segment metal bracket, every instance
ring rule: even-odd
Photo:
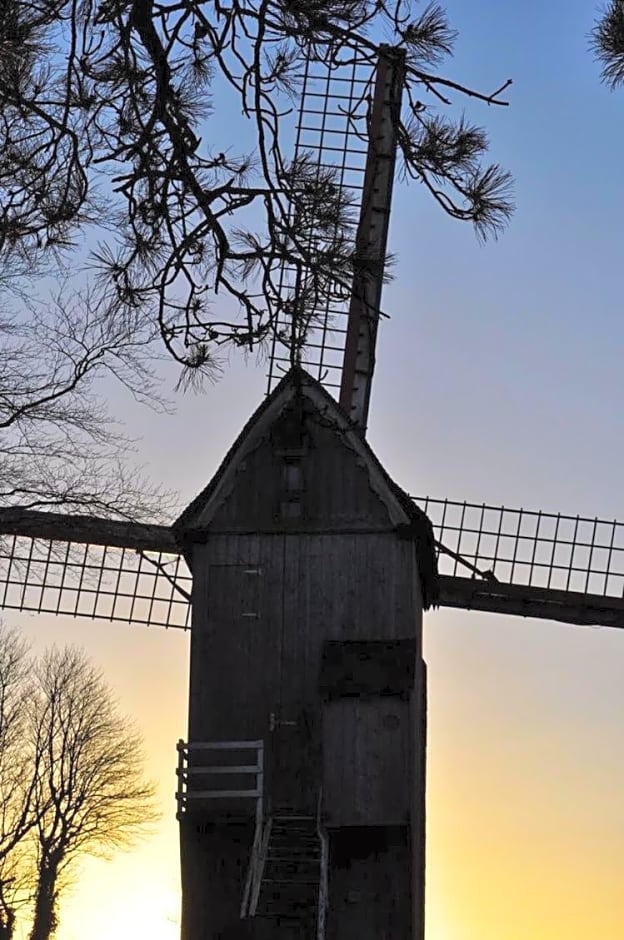
[[[269,721],[269,729],[272,733],[277,727],[289,726],[290,727],[295,727],[298,725],[298,721],[291,721],[283,720],[276,718],[276,714],[274,712],[270,712]]]

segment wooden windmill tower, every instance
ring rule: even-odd
[[[624,526],[593,520],[412,498],[393,482],[365,441],[394,160],[393,123],[400,58],[385,52],[377,72],[364,166],[357,250],[366,261],[342,310],[328,309],[309,348],[314,359],[279,376],[279,349],[272,357],[270,394],[247,423],[212,481],[170,528],[12,509],[0,511],[2,543],[0,606],[185,628],[192,615],[188,741],[178,743],[178,788],[183,894],[183,940],[251,938],[285,940],[422,940],[424,929],[424,881],[426,677],[421,648],[423,610],[436,605],[624,627]],[[338,403],[318,379],[340,389]],[[338,333],[344,340],[334,349],[328,337]],[[305,93],[300,128],[308,117]]]

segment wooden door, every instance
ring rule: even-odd
[[[264,739],[268,733],[269,714],[279,693],[281,665],[282,580],[281,549],[274,538],[256,539],[237,539],[236,551],[227,544],[218,553],[213,546],[200,546],[204,557],[194,561],[193,629],[191,647],[191,692],[189,739],[197,741]]]
[[[309,703],[299,701],[280,704],[271,721],[270,743],[271,763],[271,796],[270,807],[272,812],[293,812],[303,815],[315,815],[317,807],[320,756],[318,752],[319,732],[316,711]]]
[[[271,735],[272,799],[275,807],[288,807],[306,815],[316,814],[320,779],[320,718],[318,688],[318,673],[324,625],[318,620],[321,612],[321,591],[314,564],[310,562],[310,537],[302,534],[284,535],[283,546],[282,622],[281,647],[282,664],[278,694],[272,710],[274,717]]]

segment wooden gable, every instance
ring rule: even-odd
[[[212,481],[189,506],[174,525],[182,542],[197,542],[217,533],[336,532],[396,532],[416,540],[420,567],[430,585],[435,581],[435,555],[430,525],[426,517],[388,476],[374,454],[333,398],[311,376],[299,369],[290,372],[255,412],[230,450]]]
[[[312,378],[301,372],[291,372],[253,416],[229,453],[214,479],[177,522],[188,532],[244,530],[249,531],[281,530],[302,527],[306,529],[347,528],[387,528],[408,524],[409,518],[374,461],[368,447],[351,427],[337,405]]]

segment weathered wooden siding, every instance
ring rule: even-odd
[[[212,539],[204,545],[196,545],[193,550],[193,626],[191,638],[191,665],[189,711],[189,740],[200,741],[253,739],[264,737],[281,672],[283,539],[279,536],[263,537],[239,535]],[[257,571],[254,576],[245,572]]]
[[[410,784],[412,774],[410,765],[413,755],[411,718],[408,701],[392,696],[367,699],[345,698],[326,703],[323,708],[323,788],[325,821],[328,827],[345,826],[379,826],[408,824],[410,816],[411,801]]]
[[[232,823],[218,825],[197,821],[189,817],[180,824],[181,869],[183,896],[181,934],[183,940],[218,940],[225,935],[230,925],[240,923],[240,905],[249,858],[249,847],[254,834],[252,824]]]
[[[302,534],[285,536],[285,574],[283,656],[283,694],[288,700],[305,688],[307,697],[317,695],[322,646],[326,640],[388,639],[415,637],[419,656],[422,616],[412,543],[398,539],[393,532],[361,534]]]
[[[216,535],[194,549],[193,627],[191,645],[190,731],[205,738],[219,731],[223,738],[238,728],[242,736],[252,736],[252,729],[259,730],[258,711],[265,723],[274,705],[291,706],[317,699],[322,646],[326,639],[346,640],[414,637],[420,654],[421,615],[412,544],[389,532],[365,535],[344,534],[250,535]],[[264,695],[269,708],[258,709]],[[254,706],[255,718],[249,716],[249,706]]]
[[[319,677],[326,642],[414,640],[410,653],[418,665],[421,659],[422,604],[414,543],[395,531],[402,511],[389,488],[386,502],[371,484],[370,465],[322,419],[308,416],[301,468],[301,512],[286,518],[284,511],[285,463],[289,450],[271,432],[243,457],[210,513],[207,529],[200,519],[187,547],[194,575],[189,718],[189,742],[261,739],[265,742],[265,806],[269,812],[288,809],[310,815],[316,812],[318,795],[323,789],[323,820],[329,829],[330,849],[328,940],[421,940],[424,830],[415,816],[424,811],[424,793],[413,795],[424,786],[424,743],[421,675],[417,667],[413,687],[396,694],[354,695],[325,700]],[[308,940],[292,925],[239,921],[238,913],[253,835],[253,802],[197,801],[182,822],[183,940]]]
[[[309,436],[301,457],[303,487],[301,520],[292,520],[291,527],[298,528],[301,522],[318,529],[325,530],[333,527],[362,529],[388,527],[389,519],[387,509],[371,487],[367,469],[343,440],[332,430],[318,425],[313,418],[308,422]],[[284,497],[284,469],[286,458],[276,450],[270,437],[266,437],[257,447],[246,455],[236,474],[222,503],[211,522],[211,530],[267,531],[273,529],[285,530],[285,520],[281,508]]]
[[[412,801],[411,816],[412,865],[413,876],[412,881],[413,940],[425,940],[425,873],[426,851],[426,758],[427,736],[427,665],[422,659],[418,665],[416,686],[412,700],[413,757],[410,781],[410,793]]]
[[[330,850],[332,864],[329,887],[329,912],[326,931],[326,940],[414,940],[411,903],[412,885],[412,865],[409,829],[404,827],[365,827],[341,829],[331,833]]]
[[[183,895],[181,933],[182,940],[287,940],[310,940],[309,934],[296,924],[282,923],[278,925],[269,919],[255,918],[240,919],[240,907],[249,859],[249,849],[253,833],[251,824],[236,822],[201,824],[189,819],[182,821],[180,828],[181,863]]]
[[[267,783],[273,774],[271,792],[277,802],[288,806],[300,799],[309,807],[319,785],[321,742],[319,671],[325,640],[392,639],[412,637],[416,642],[416,659],[420,659],[420,602],[412,544],[388,532],[366,534],[269,534],[258,536],[236,533],[215,535],[193,549],[194,584],[189,723],[189,741],[234,740],[264,738],[267,744]],[[341,760],[357,761],[363,754],[363,724],[356,738],[359,750],[340,748]],[[324,744],[326,768],[332,762],[339,735],[334,731]],[[351,780],[361,772],[354,766],[344,771]],[[275,733],[268,731],[271,712],[277,721]],[[297,721],[297,727],[278,724]],[[380,818],[378,805],[373,816]]]

